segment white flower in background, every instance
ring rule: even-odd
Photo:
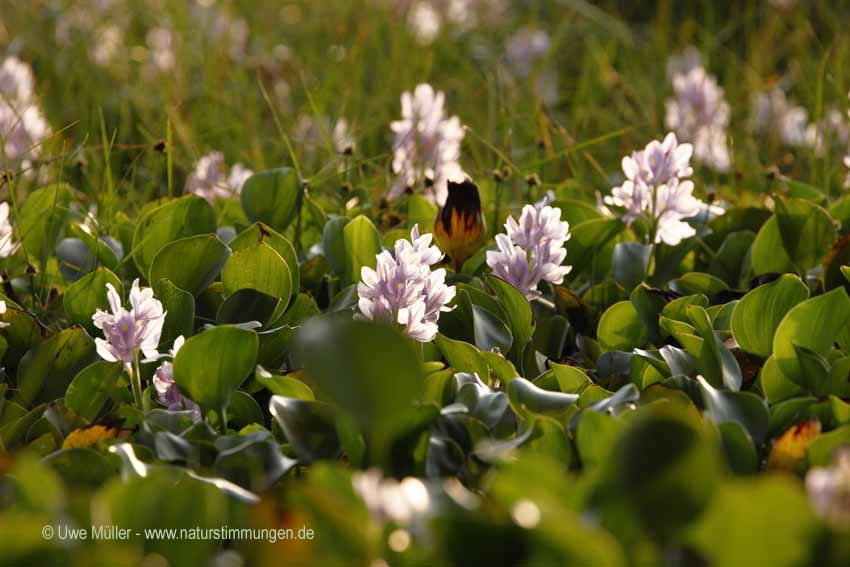
[[[212,204],[216,198],[231,198],[239,195],[245,182],[254,174],[251,170],[238,163],[231,167],[227,175],[224,156],[221,152],[215,151],[203,156],[198,160],[194,172],[187,178],[185,192],[194,194],[204,198]]]
[[[809,125],[806,131],[806,142],[810,147],[814,147],[816,155],[823,156],[829,146],[833,144],[846,145],[850,136],[844,117],[838,110],[830,109],[818,123],[813,123]]]
[[[520,77],[527,77],[535,64],[543,58],[550,48],[550,38],[544,30],[535,30],[528,28],[523,28],[514,33],[508,41],[506,49],[506,59],[513,73]]]
[[[180,411],[187,410],[192,411],[193,417],[196,421],[200,419],[200,409],[198,405],[181,394],[177,385],[173,377],[173,363],[170,361],[164,361],[156,370],[152,380],[157,396],[158,403],[164,406],[169,410],[174,411]],[[174,340],[173,347],[169,352],[170,357],[173,359],[185,342],[185,338],[181,335]]]
[[[0,315],[5,314],[7,310],[7,307],[5,301],[1,300],[0,301]],[[10,323],[4,322],[0,322],[0,328],[8,327]]]
[[[723,90],[719,87],[715,78],[707,74],[703,68],[699,67],[673,76],[674,97],[666,102],[666,125],[682,139],[693,144],[694,158],[699,161],[720,172],[727,172],[731,166],[731,156],[728,148],[726,131],[729,123],[730,113],[729,105],[725,102]]]
[[[440,15],[429,1],[421,1],[413,5],[409,12],[408,19],[408,25],[419,43],[423,45],[429,45],[438,35],[441,28],[441,19]]]
[[[392,478],[385,478],[379,469],[370,469],[364,472],[358,471],[352,475],[352,486],[365,503],[369,513],[379,521],[391,521],[405,526],[420,516],[427,514],[431,507],[431,498],[427,487],[420,479],[413,477],[407,477],[399,481]]]
[[[776,132],[784,144],[796,147],[811,145],[807,131],[809,126],[808,119],[808,112],[802,107],[789,103],[784,92],[777,87],[767,92],[753,93],[753,129],[759,132]]]
[[[550,47],[550,39],[546,31],[524,28],[514,33],[508,41],[505,56],[508,68],[516,79],[527,79],[538,62],[543,59]],[[549,69],[543,69],[533,76],[535,91],[542,101],[549,105],[556,104],[558,97],[558,84],[557,75]]]
[[[361,281],[358,285],[359,307],[362,316],[372,320],[398,324],[402,326],[406,335],[419,341],[426,342],[432,340],[438,331],[437,322],[441,312],[451,310],[446,306],[455,296],[455,287],[445,285],[445,269],[441,268],[432,271],[431,267],[442,259],[443,255],[439,248],[431,245],[432,234],[419,235],[418,225],[411,230],[411,240],[401,239],[396,241],[393,254],[386,250],[377,255],[377,269],[366,267],[361,268]]]
[[[693,46],[688,46],[682,52],[670,56],[667,65],[667,75],[668,79],[672,80],[674,76],[681,74],[686,74],[696,68],[702,68],[703,64],[701,55],[698,49]]]
[[[31,68],[14,56],[4,60],[0,68],[0,141],[3,145],[3,150],[8,161],[27,169],[31,159],[37,158],[41,152],[40,143],[51,136],[52,132],[34,97],[34,80]]]
[[[806,489],[811,507],[818,515],[837,528],[850,528],[850,449],[845,448],[837,452],[831,467],[815,467],[809,470],[805,479]]]
[[[175,40],[173,31],[165,27],[155,27],[148,31],[146,38],[146,42],[151,52],[152,61],[155,67],[161,71],[169,71],[174,67],[176,62],[175,49]]]
[[[5,99],[12,104],[17,103],[26,103],[32,100],[34,93],[34,76],[31,67],[16,57],[12,56],[5,59],[0,66],[0,98]]]
[[[446,118],[444,107],[445,96],[427,84],[419,84],[412,93],[406,92],[401,96],[402,119],[391,123],[391,129],[395,135],[394,146],[393,171],[399,176],[387,196],[391,199],[397,198],[407,189],[422,185],[430,186],[425,197],[441,206],[447,195],[447,182],[465,176],[459,164],[461,144],[466,132],[457,116]]]
[[[642,150],[622,159],[622,168],[627,178],[621,186],[613,188],[610,196],[605,198],[605,204],[624,209],[623,220],[630,223],[641,218],[646,218],[654,229],[656,243],[663,242],[672,246],[695,234],[695,230],[683,220],[698,215],[706,205],[693,196],[694,185],[692,181],[684,179],[693,173],[689,163],[693,150],[692,144],[679,144],[675,134],[669,133],[662,142],[652,141]]]
[[[495,275],[511,284],[530,298],[539,297],[537,289],[540,282],[545,281],[559,285],[572,268],[561,264],[567,256],[564,244],[570,237],[569,224],[561,219],[561,209],[547,205],[548,200],[545,199],[536,205],[525,205],[518,222],[510,215],[505,225],[506,233],[497,235],[496,240],[498,250],[486,252],[486,260]]]
[[[113,24],[108,24],[99,29],[96,34],[96,40],[89,47],[90,56],[93,62],[98,65],[103,67],[107,66],[117,59],[123,46],[123,32],[119,27]]]
[[[5,258],[17,251],[18,245],[13,238],[13,228],[9,219],[10,209],[8,202],[2,202],[0,205],[0,258]]]
[[[158,354],[157,350],[165,318],[165,313],[161,303],[155,299],[152,288],[140,288],[138,278],[133,283],[130,293],[130,301],[131,307],[129,311],[123,308],[120,296],[112,284],[107,284],[107,297],[111,312],[105,312],[98,308],[92,318],[95,327],[102,330],[105,338],[95,338],[97,352],[105,361],[121,361],[128,365],[133,362],[139,351],[152,358]]]
[[[356,145],[354,135],[346,119],[344,118],[340,118],[335,125],[333,129],[332,135],[335,151],[341,154],[349,153],[353,151]]]

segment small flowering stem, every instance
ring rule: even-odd
[[[130,377],[132,386],[135,404],[140,410],[144,411],[143,402],[143,396],[141,382],[141,376],[139,358],[138,352],[134,357],[133,366]]]

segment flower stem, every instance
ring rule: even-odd
[[[133,390],[134,400],[137,407],[142,411],[144,411],[143,402],[143,396],[141,382],[141,377],[139,359],[138,353],[136,353],[134,357],[133,366],[131,374],[131,382]]]

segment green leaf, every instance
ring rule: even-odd
[[[217,278],[230,254],[230,248],[214,234],[204,234],[176,240],[164,246],[154,258],[148,279],[149,282],[158,282],[162,279],[166,279],[179,288],[196,296],[208,288],[211,283]]]
[[[420,362],[410,340],[388,326],[367,321],[347,320],[336,317],[318,317],[310,320],[297,331],[295,350],[299,360],[303,362],[305,371],[332,400],[357,420],[359,424],[381,436],[375,449],[381,456],[388,447],[381,445],[398,426],[404,423],[405,410],[422,391],[423,383]],[[376,348],[380,348],[380,356],[377,356]]]
[[[192,335],[194,326],[195,300],[192,294],[179,288],[166,279],[161,279],[153,284],[155,297],[162,302],[166,315],[160,340],[160,345],[171,345],[176,338],[181,335],[187,337]]]
[[[301,205],[303,193],[302,187],[294,169],[283,167],[254,174],[246,181],[241,192],[240,201],[247,218],[253,222],[261,221],[275,230],[282,232],[289,226]]]
[[[647,332],[644,324],[633,304],[629,301],[619,301],[606,310],[599,322],[597,333],[599,344],[603,351],[630,351],[635,348],[643,346],[647,339]]]
[[[100,267],[69,286],[63,296],[63,307],[69,323],[82,326],[92,334],[99,333],[92,321],[92,317],[97,309],[108,310],[108,305],[106,284],[111,283],[120,294],[122,288],[120,279],[105,267]]]
[[[168,244],[180,239],[198,235],[215,233],[216,229],[215,212],[206,200],[190,194],[144,211],[140,216],[133,237],[133,255],[138,270],[143,274],[149,274],[151,266],[157,254]]]
[[[777,218],[774,214],[764,224],[758,232],[751,249],[751,264],[755,275],[771,273],[795,272],[795,267],[792,260],[783,246],[783,239]]]
[[[319,459],[336,459],[340,452],[340,442],[336,428],[337,417],[333,406],[323,402],[305,400],[280,396],[272,396],[269,405],[270,414],[274,417],[299,460],[309,466]]]
[[[716,448],[692,416],[668,403],[643,415],[636,416],[620,437],[612,453],[617,458],[608,461],[617,490],[610,491],[608,497],[629,503],[649,530],[662,536],[670,536],[698,517],[711,502],[719,483],[720,471]]]
[[[840,287],[824,294],[801,302],[790,310],[778,326],[773,341],[773,354],[782,373],[795,383],[804,387],[808,385],[798,358],[796,346],[808,349],[824,357],[828,354],[839,333],[850,323],[850,298],[844,288]]]
[[[780,199],[776,199],[775,213],[784,248],[787,252],[798,273],[805,274],[811,268],[820,263],[837,239],[837,230],[833,221],[828,212],[818,205],[803,199]]]
[[[684,295],[702,294],[712,298],[720,293],[729,289],[728,285],[720,279],[710,274],[694,272],[690,272],[685,274],[679,278],[669,282],[670,288],[677,293]]]
[[[300,380],[288,376],[272,374],[261,366],[257,366],[255,374],[255,379],[257,383],[271,392],[272,394],[289,398],[294,398],[308,401],[315,400],[315,396],[309,386]]]
[[[63,183],[57,183],[38,189],[30,194],[20,209],[16,230],[16,234],[26,252],[40,262],[45,261],[57,246],[69,214],[69,206],[71,195],[71,188]]]
[[[12,399],[17,403],[28,408],[33,402],[48,401],[63,397],[68,385],[76,374],[91,361],[95,354],[95,343],[81,327],[71,327],[56,334],[36,346],[23,357],[18,370],[18,389]]]
[[[334,273],[341,278],[346,277],[346,252],[344,234],[344,229],[351,219],[344,217],[336,217],[331,219],[324,225],[322,237],[322,247],[325,257]]]
[[[764,364],[760,372],[760,381],[763,393],[770,404],[774,404],[805,394],[805,390],[786,376],[779,367],[774,356],[770,356]]]
[[[512,351],[520,357],[534,332],[534,322],[533,313],[530,303],[522,293],[510,284],[490,274],[485,280],[496,295],[506,316],[513,338]]]
[[[610,415],[591,411],[587,411],[582,413],[576,429],[576,446],[583,465],[590,470],[604,463],[611,453],[624,428],[624,422]]]
[[[718,425],[724,452],[731,469],[737,474],[752,474],[757,472],[759,463],[757,452],[750,434],[741,424],[735,421],[727,421]]]
[[[767,358],[772,352],[774,335],[785,315],[795,306],[809,297],[809,288],[794,274],[784,274],[774,281],[757,287],[745,295],[737,304],[732,315],[731,330],[736,341],[743,350]]]
[[[350,284],[359,282],[361,278],[361,267],[375,268],[377,263],[376,257],[382,250],[380,236],[372,221],[363,215],[359,215],[346,224],[343,230],[343,235],[345,255],[346,277],[345,281]]]
[[[584,371],[577,367],[564,364],[560,364],[550,361],[549,365],[561,391],[567,393],[575,393],[579,394],[588,386],[592,384],[591,380]]]
[[[226,326],[218,326],[207,330],[188,339],[178,353],[173,362],[173,376],[180,390],[205,409],[214,409],[218,412],[222,407],[226,407],[234,390],[251,374],[255,367],[258,349],[258,339],[255,332],[236,327]]]
[[[510,331],[506,325],[495,315],[484,307],[473,304],[471,305],[474,336],[475,343],[478,348],[484,351],[492,351],[497,348],[499,352],[506,353],[510,351],[513,339]]]
[[[615,245],[612,261],[612,271],[615,280],[627,289],[632,289],[645,280],[652,251],[652,246],[634,242],[622,242]]]
[[[418,224],[420,233],[423,234],[433,231],[434,222],[438,212],[438,207],[426,199],[424,195],[415,193],[408,196],[407,207],[407,228],[411,229]]]
[[[560,414],[566,409],[576,404],[579,395],[545,390],[540,388],[524,378],[516,377],[508,384],[507,391],[512,406],[517,413],[524,414],[528,412],[544,414]]]
[[[118,380],[123,370],[123,364],[119,362],[111,362],[102,360],[94,363],[84,369],[76,375],[65,393],[65,405],[76,413],[90,422],[95,420]]]
[[[750,260],[749,253],[756,237],[756,233],[748,230],[733,232],[727,235],[721,246],[711,260],[709,272],[720,278],[732,287],[737,288],[745,278],[750,269]]]
[[[729,422],[734,422],[744,427],[754,441],[758,444],[763,443],[768,430],[769,414],[766,403],[757,395],[751,392],[728,391],[715,389],[702,377],[698,375],[697,379],[702,395],[703,403],[705,408],[704,415],[713,422],[718,425]]]
[[[264,242],[260,242],[255,246],[235,251],[226,262],[222,275],[222,281],[225,292],[229,295],[239,290],[250,289],[278,298],[287,303],[292,293],[291,273],[285,260],[269,245]]]
[[[831,431],[817,436],[809,445],[806,450],[808,463],[810,467],[824,467],[832,464],[835,452],[840,448],[850,445],[850,425],[845,425]]]
[[[487,381],[489,377],[489,373],[487,364],[478,349],[474,346],[468,343],[451,339],[439,333],[435,339],[435,344],[445,358],[449,366],[460,372],[465,372],[477,374],[483,380]]]
[[[769,475],[750,479],[732,480],[723,484],[703,516],[688,531],[688,543],[713,565],[801,565],[811,563],[812,546],[818,533],[818,524],[799,481],[789,476]]]
[[[725,345],[713,328],[707,312],[704,308],[695,305],[687,307],[687,313],[696,331],[703,340],[698,356],[703,370],[711,382],[715,385],[723,385],[727,388],[734,391],[740,390],[742,382],[741,370],[737,360]]]
[[[270,227],[259,222],[253,224],[235,237],[228,245],[233,252],[255,247],[261,242],[269,245],[284,259],[290,272],[292,287],[292,293],[296,294],[300,288],[300,270],[296,252],[290,241]]]

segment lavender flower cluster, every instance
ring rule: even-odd
[[[0,66],[0,138],[3,144],[3,152],[0,152],[0,160],[4,157],[11,169],[19,167],[28,171],[32,161],[41,154],[40,143],[52,135],[52,131],[41,110],[35,95],[35,81],[31,67],[15,57],[7,57]]]
[[[675,134],[669,133],[662,142],[652,141],[644,149],[622,159],[622,169],[627,178],[621,186],[613,188],[610,196],[605,198],[605,204],[623,208],[623,220],[630,223],[642,218],[649,221],[653,242],[674,245],[695,234],[695,230],[684,220],[697,215],[705,205],[693,196],[694,184],[689,178],[693,172],[689,162],[695,148],[690,144],[679,144]]]
[[[495,237],[498,250],[487,251],[486,260],[495,275],[511,284],[530,298],[539,297],[538,286],[542,280],[559,285],[572,267],[561,265],[567,255],[563,244],[570,238],[569,224],[561,219],[561,209],[547,205],[547,198],[535,205],[525,205],[518,222],[510,215],[505,225],[506,232]]]
[[[387,197],[393,199],[399,197],[406,189],[424,185],[430,187],[425,196],[442,206],[447,196],[447,182],[451,179],[464,178],[464,173],[459,163],[462,141],[466,132],[457,116],[447,117],[444,108],[445,94],[434,90],[429,84],[419,84],[412,93],[406,92],[401,96],[402,119],[391,123],[391,129],[395,135],[392,167],[397,179]]]
[[[372,320],[398,324],[402,327],[406,335],[421,342],[427,342],[433,339],[438,331],[437,322],[441,312],[451,310],[446,306],[454,298],[456,291],[454,286],[447,286],[445,282],[446,270],[441,268],[432,271],[431,267],[442,259],[443,255],[439,248],[431,245],[432,234],[419,235],[418,225],[412,229],[410,241],[401,238],[395,242],[394,255],[386,250],[377,255],[377,269],[366,267],[361,268],[361,281],[358,285],[359,307],[362,316]]]
[[[202,197],[211,203],[217,198],[231,198],[239,195],[246,180],[253,175],[252,171],[241,164],[237,163],[231,167],[229,173],[226,170],[226,165],[224,156],[221,152],[215,151],[202,156],[198,161],[192,174],[186,180],[186,192]]]

